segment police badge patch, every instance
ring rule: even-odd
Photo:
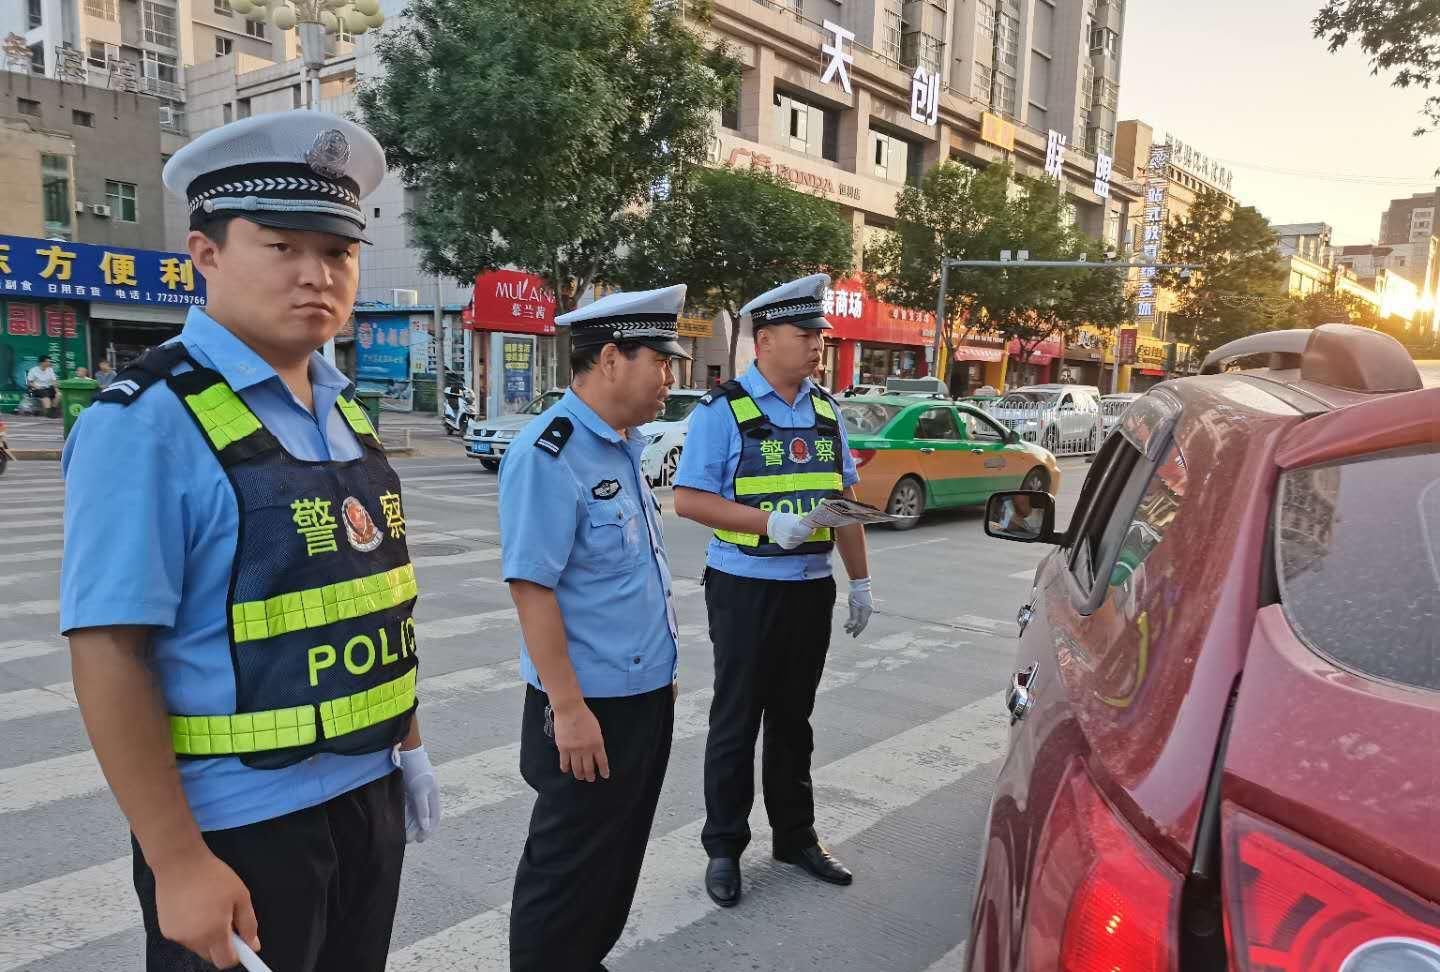
[[[350,147],[345,135],[337,129],[329,129],[317,135],[312,145],[305,155],[305,163],[316,173],[333,180],[338,180],[344,177],[350,157]]]
[[[601,481],[591,488],[592,496],[598,500],[607,500],[616,496],[621,490],[621,485],[617,480],[611,479]]]

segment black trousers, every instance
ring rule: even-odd
[[[611,777],[583,783],[559,769],[559,753],[546,725],[547,695],[528,686],[521,729],[520,765],[524,779],[538,793],[515,882],[510,923],[511,972],[596,972],[624,929],[636,889],[670,753],[674,716],[671,686],[638,696],[585,700],[601,726]]]
[[[705,756],[704,783],[707,817],[701,840],[709,857],[739,857],[750,842],[749,816],[754,800],[754,748],[763,721],[762,784],[776,854],[799,850],[817,844],[810,766],[814,740],[810,720],[829,644],[836,588],[833,578],[786,582],[750,579],[706,569],[705,593],[714,658],[715,681]]]
[[[246,826],[203,833],[210,850],[236,872],[248,889],[257,918],[262,960],[278,972],[382,972],[386,964],[406,842],[402,774],[398,771],[311,808]],[[213,972],[215,966],[160,934],[157,914],[155,877],[133,837],[135,884],[146,930],[147,972]]]

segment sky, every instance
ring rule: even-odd
[[[1371,76],[1367,57],[1352,47],[1332,56],[1323,40],[1312,38],[1309,24],[1324,0],[1127,0],[1119,110],[1120,120],[1137,118],[1153,126],[1158,140],[1167,131],[1235,172],[1232,191],[1242,204],[1254,206],[1273,223],[1327,222],[1334,227],[1333,246],[1376,243],[1380,218],[1390,201],[1440,186],[1440,133],[1413,138],[1425,92],[1391,87],[1389,76]]]

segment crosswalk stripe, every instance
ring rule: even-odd
[[[3,519],[3,514],[0,514],[0,529],[16,529],[30,527],[49,527],[57,525],[61,518],[61,510],[57,507],[54,517],[42,519],[33,519],[13,521],[7,521]]]
[[[77,705],[73,684],[67,681],[36,688],[29,688],[0,694],[0,721],[10,721],[74,709]]]
[[[63,541],[63,531],[54,533],[34,533],[18,536],[0,536],[0,546],[8,546]]]
[[[418,494],[427,501],[468,506],[483,507],[496,507],[499,502],[495,499],[480,498],[468,496],[446,495],[436,494],[421,490],[413,490],[412,493]]]
[[[58,562],[62,553],[62,547],[57,543],[50,548],[34,551],[22,551],[0,554],[0,564],[21,563],[49,560]],[[0,529],[4,529],[5,525],[0,522]]]
[[[462,528],[458,529],[427,531],[420,531],[407,536],[407,543],[411,544],[443,541],[449,539],[463,538],[468,539],[483,539],[494,538],[498,531],[484,528]]]
[[[46,503],[34,503],[26,505],[7,505],[0,508],[0,517],[12,515],[53,514],[59,515],[63,513],[63,503],[48,502]]]
[[[414,567],[456,566],[477,563],[488,562],[500,559],[501,551],[499,547],[492,546],[457,554],[439,555],[423,555],[410,558]]]
[[[987,697],[819,768],[814,773],[817,795],[817,828],[832,845],[839,845],[1002,755],[1009,727],[994,699]],[[612,959],[645,943],[660,940],[714,912],[714,906],[699,887],[701,819],[649,841],[645,866],[625,934],[610,955]],[[457,957],[464,956],[467,969],[503,971],[508,968],[508,904],[466,920],[392,953],[388,967],[393,972],[427,972],[453,968]],[[753,845],[768,844],[768,826],[754,826]],[[775,866],[766,858],[748,863],[752,875]]]
[[[130,881],[130,859],[125,857],[0,894],[0,972],[2,972],[137,926]],[[435,767],[443,788],[443,806],[448,817],[495,805],[527,791],[518,768],[518,742],[440,763]],[[0,814],[22,808],[13,805],[26,802],[18,791],[53,788],[57,777],[72,790],[82,783],[92,793],[104,788],[104,782],[92,753],[87,752],[0,771]],[[860,646],[897,666],[921,660],[940,647],[963,645],[944,627],[930,626],[897,633]],[[693,738],[707,729],[710,688],[682,694],[676,709],[675,739]],[[819,690],[823,694],[853,683],[866,674],[863,659],[857,671],[833,669],[826,672]],[[513,662],[493,666],[493,689],[503,687]],[[44,767],[17,780],[17,776],[33,767]]]
[[[35,640],[18,640],[7,642],[0,642],[0,664],[46,655],[66,650],[68,646],[63,642],[51,642]]]
[[[10,586],[27,581],[59,575],[59,568],[49,570],[0,575],[0,587]]]
[[[86,751],[20,765],[0,770],[0,813],[18,812],[53,803],[63,799],[87,796],[103,790],[106,784],[93,750]]]
[[[57,600],[37,600],[6,605],[0,604],[0,620],[5,620],[17,617],[57,614],[61,603]],[[34,560],[35,554],[6,555],[8,556],[23,557]],[[7,558],[0,558],[1,562]]]

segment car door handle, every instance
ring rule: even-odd
[[[1033,704],[1033,690],[1038,670],[1038,662],[1014,674],[1006,700],[1006,706],[1010,713],[1012,726],[1026,717]]]
[[[969,450],[972,454],[979,455],[983,455],[986,450],[982,448],[978,447],[974,447]]]
[[[931,447],[920,447],[918,450],[919,453],[924,455],[933,454],[936,450]]]

